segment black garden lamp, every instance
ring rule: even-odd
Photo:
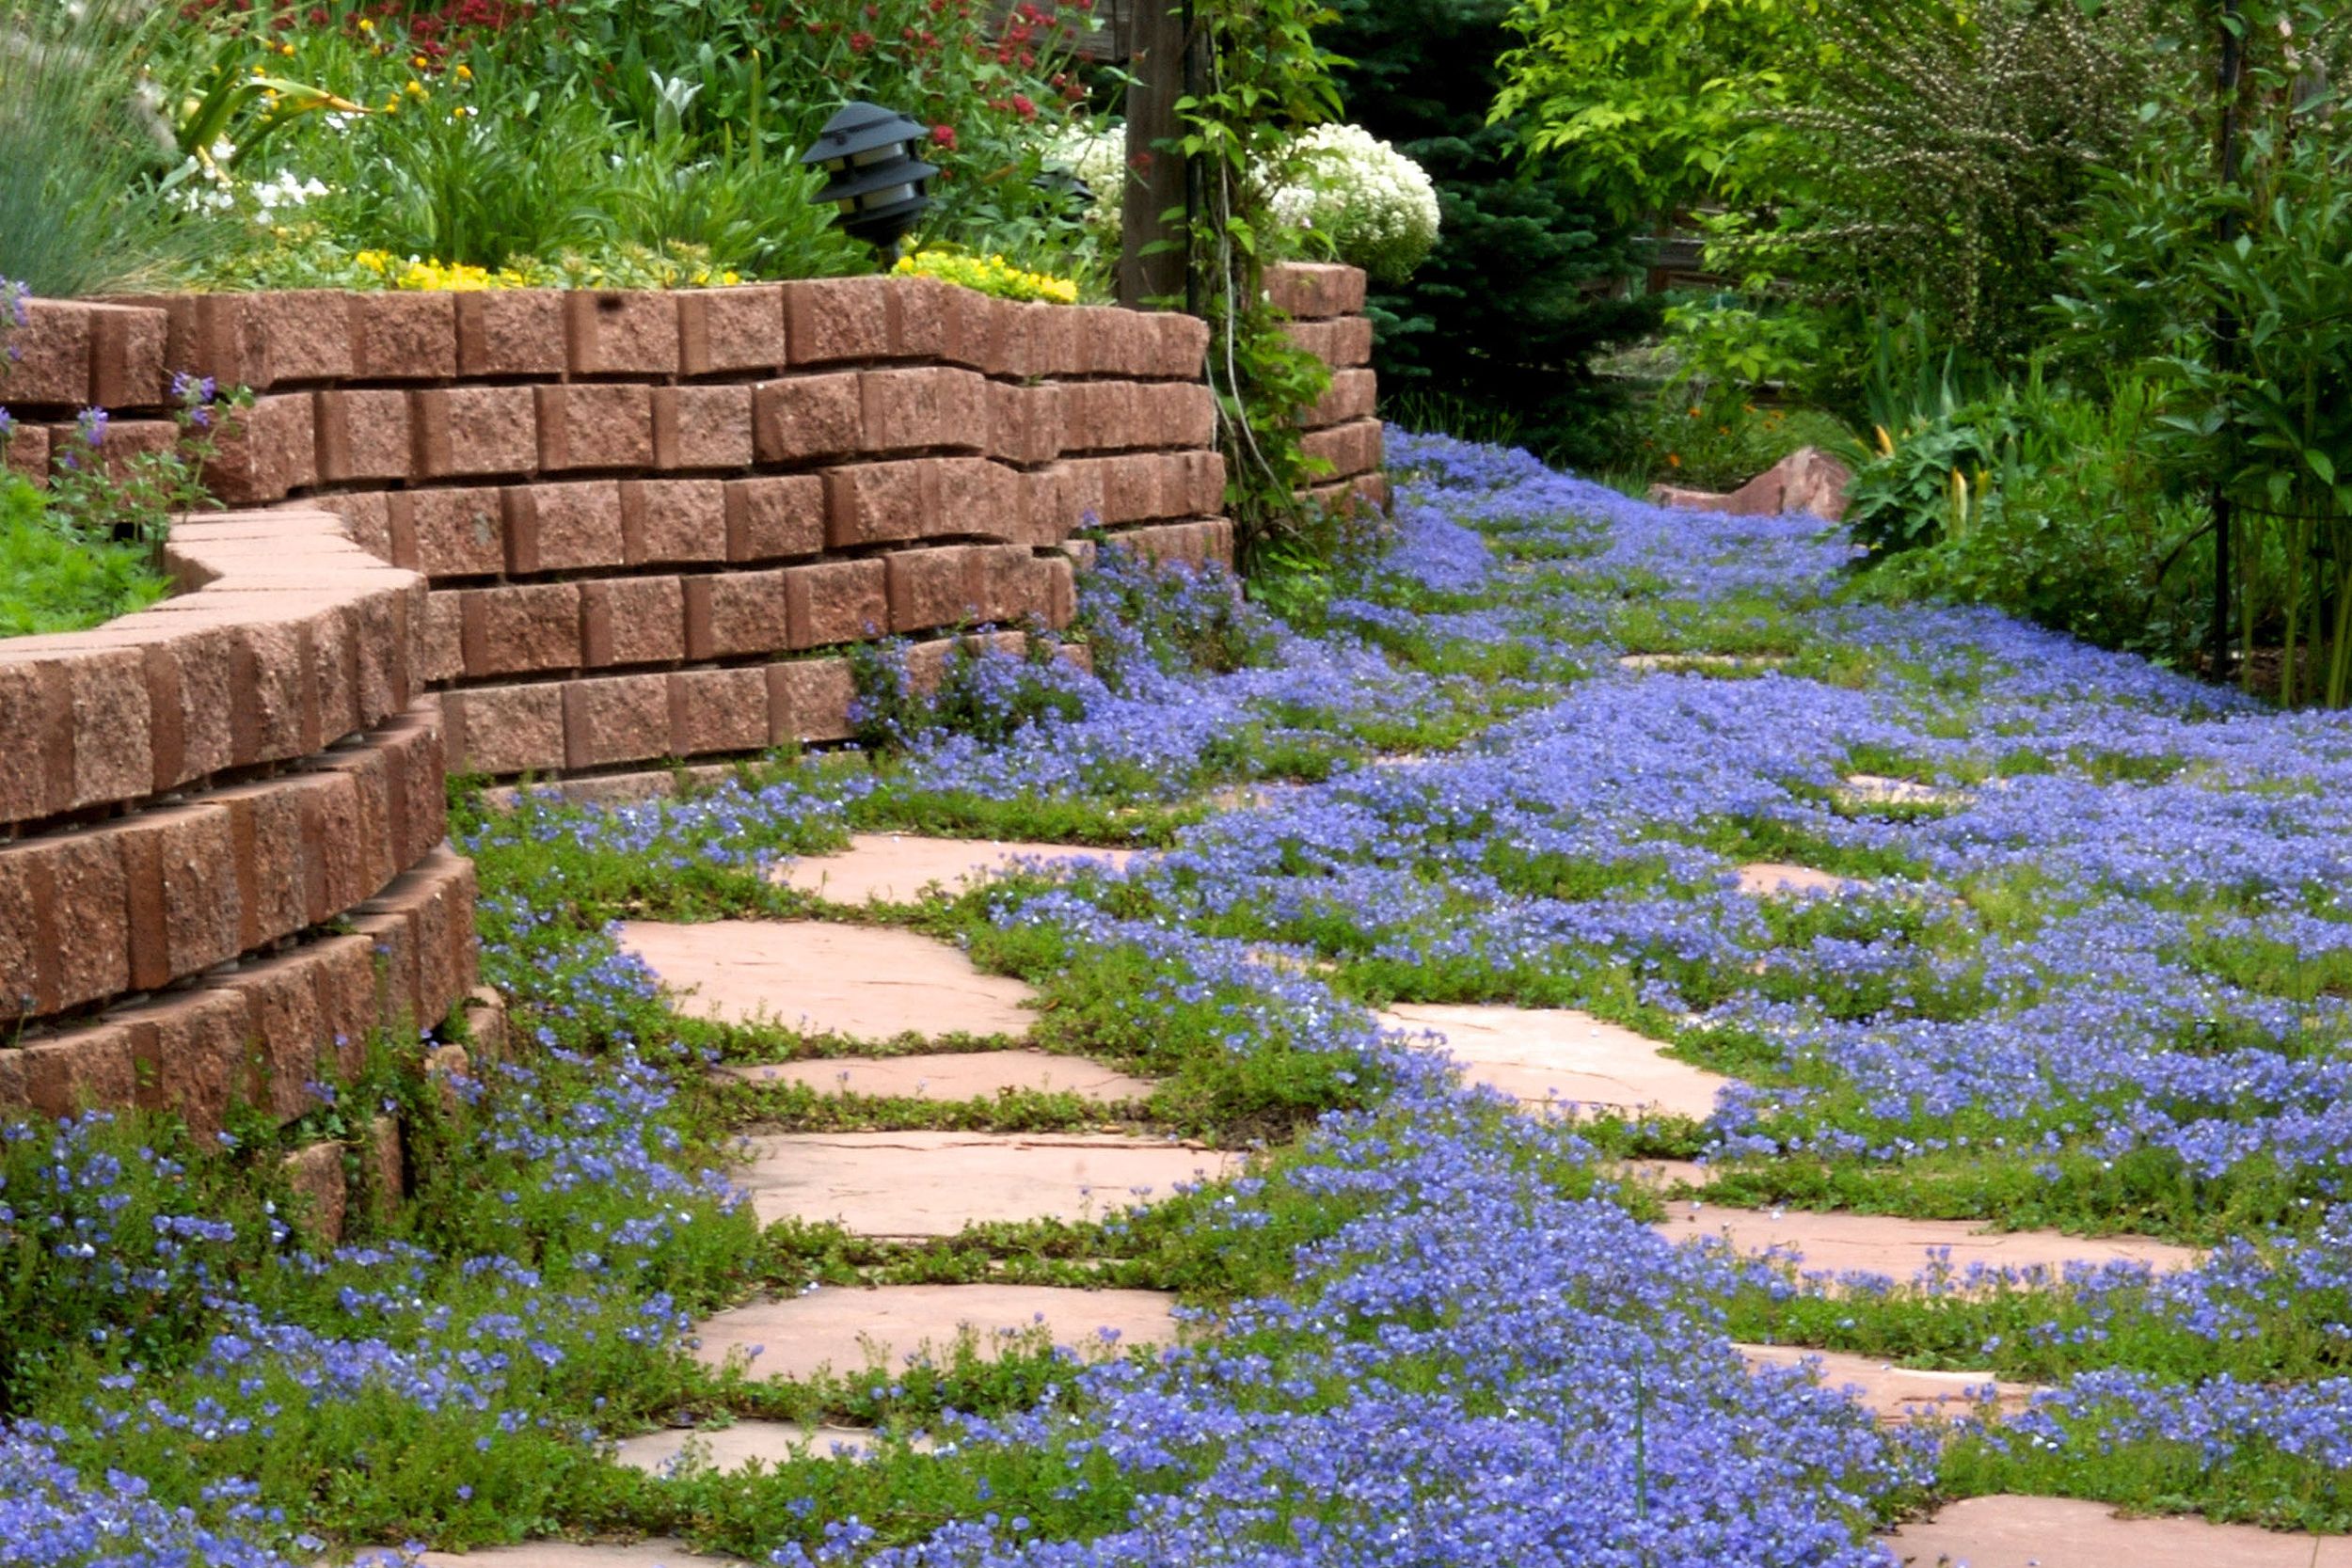
[[[877,247],[886,267],[896,261],[898,242],[912,230],[930,205],[929,184],[938,171],[914,154],[929,133],[919,122],[869,103],[852,101],[825,124],[815,145],[800,159],[803,165],[823,166],[830,179],[813,199],[837,205],[843,230],[854,238]]]

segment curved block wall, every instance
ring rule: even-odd
[[[191,518],[176,529],[167,556],[183,594],[87,633],[0,641],[0,994],[16,1049],[0,1051],[0,1106],[65,1115],[87,1103],[172,1108],[206,1132],[239,1101],[290,1119],[313,1103],[306,1085],[354,1066],[371,1030],[437,1024],[473,983],[472,867],[445,846],[443,747],[437,706],[421,686],[425,584],[357,547],[338,517],[310,510]]]
[[[1002,302],[928,280],[861,278],[687,293],[277,293],[33,305],[1,394],[20,423],[7,461],[45,478],[81,407],[113,410],[106,455],[167,445],[170,372],[252,388],[259,401],[207,478],[240,512],[180,524],[168,553],[181,595],[83,635],[0,641],[0,1106],[65,1115],[86,1103],[171,1107],[204,1132],[241,1101],[293,1118],[328,1067],[350,1068],[370,1030],[437,1025],[473,982],[472,868],[444,843],[444,772],[591,774],[847,735],[848,645],[882,632],[918,635],[917,669],[938,667],[949,630],[973,623],[1066,625],[1082,528],[1166,558],[1231,561],[1201,323],[1183,316]],[[1318,494],[1385,499],[1360,273],[1298,266],[1268,275],[1295,337],[1336,367],[1307,443],[1333,465]]]

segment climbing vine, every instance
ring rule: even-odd
[[[1220,446],[1227,459],[1229,507],[1245,565],[1270,542],[1297,532],[1307,518],[1301,494],[1318,472],[1301,444],[1301,416],[1328,389],[1329,370],[1282,334],[1283,316],[1266,300],[1263,273],[1271,259],[1270,195],[1284,182],[1292,139],[1304,128],[1336,119],[1342,111],[1331,54],[1315,43],[1313,29],[1337,19],[1319,0],[1194,0],[1186,7],[1193,71],[1176,109],[1181,133],[1175,147],[1192,171],[1186,245],[1196,307],[1212,325],[1209,375],[1217,401]]]

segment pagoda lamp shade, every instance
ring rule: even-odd
[[[812,199],[836,205],[845,232],[882,252],[885,261],[895,258],[898,242],[913,230],[931,202],[928,188],[938,170],[915,155],[928,135],[926,128],[912,119],[868,103],[852,102],[831,118],[801,162],[823,169],[829,182]]]

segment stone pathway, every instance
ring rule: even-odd
[[[2037,1389],[2036,1386],[1995,1380],[1990,1372],[1921,1370],[1898,1367],[1884,1361],[1850,1354],[1803,1348],[1741,1344],[1737,1347],[1754,1367],[1813,1367],[1816,1383],[1826,1388],[1846,1390],[1884,1425],[1899,1425],[1919,1420],[1949,1419],[1980,1413],[1984,1405],[1975,1394],[1991,1386],[1998,1413],[2008,1417],[2023,1411]]]
[[[1171,1296],[1156,1291],[977,1284],[890,1286],[874,1289],[821,1288],[788,1300],[755,1303],[723,1312],[700,1324],[697,1359],[716,1368],[737,1354],[750,1355],[749,1368],[755,1378],[807,1378],[826,1369],[850,1373],[877,1363],[896,1368],[927,1347],[944,1355],[966,1328],[974,1332],[984,1354],[1034,1327],[1043,1326],[1057,1343],[1083,1350],[1170,1343],[1178,1335]]]
[[[1383,1026],[1414,1034],[1433,1032],[1442,1037],[1441,1050],[1464,1065],[1470,1081],[1490,1086],[1533,1107],[1559,1101],[1632,1115],[1651,1111],[1703,1119],[1712,1113],[1716,1092],[1731,1080],[1660,1054],[1658,1043],[1631,1030],[1571,1010],[1413,1004],[1398,1006],[1377,1015]]]
[[[850,1057],[808,1058],[784,1063],[731,1064],[713,1069],[713,1078],[750,1084],[796,1084],[828,1094],[955,1101],[993,1097],[1008,1090],[1074,1094],[1101,1103],[1148,1099],[1154,1085],[1085,1058],[1022,1050]]]
[[[814,1032],[882,1041],[909,1033],[931,1037],[950,1034],[1026,1036],[1033,1018],[1023,1005],[1035,994],[1021,981],[980,974],[961,950],[905,930],[808,921],[726,920],[695,924],[627,922],[619,928],[620,946],[640,956],[666,985],[683,993],[676,1005],[687,1014],[736,1023],[764,1022]]]
[[[925,888],[934,884],[950,895],[1005,873],[1016,861],[1028,860],[1058,866],[1095,865],[1122,872],[1136,851],[1111,848],[1081,848],[1040,843],[972,841],[904,835],[860,834],[854,836],[847,852],[801,858],[774,869],[770,879],[814,895],[830,903],[861,906],[870,901],[907,903],[918,901]]]
[[[2352,1537],[2287,1533],[2248,1525],[2217,1525],[2196,1517],[2122,1518],[2106,1504],[2076,1499],[2010,1496],[1966,1498],[1943,1507],[1931,1519],[1903,1526],[1885,1538],[1893,1562],[1911,1568],[2352,1568]]]
[[[752,1164],[739,1179],[763,1225],[786,1218],[838,1223],[860,1236],[895,1239],[951,1236],[971,1223],[1056,1218],[1075,1221],[1094,1219],[1149,1197],[1168,1197],[1176,1184],[1222,1175],[1233,1166],[1236,1156],[1163,1140],[1108,1135],[1023,1135],[928,1132],[776,1134],[751,1138]]]

